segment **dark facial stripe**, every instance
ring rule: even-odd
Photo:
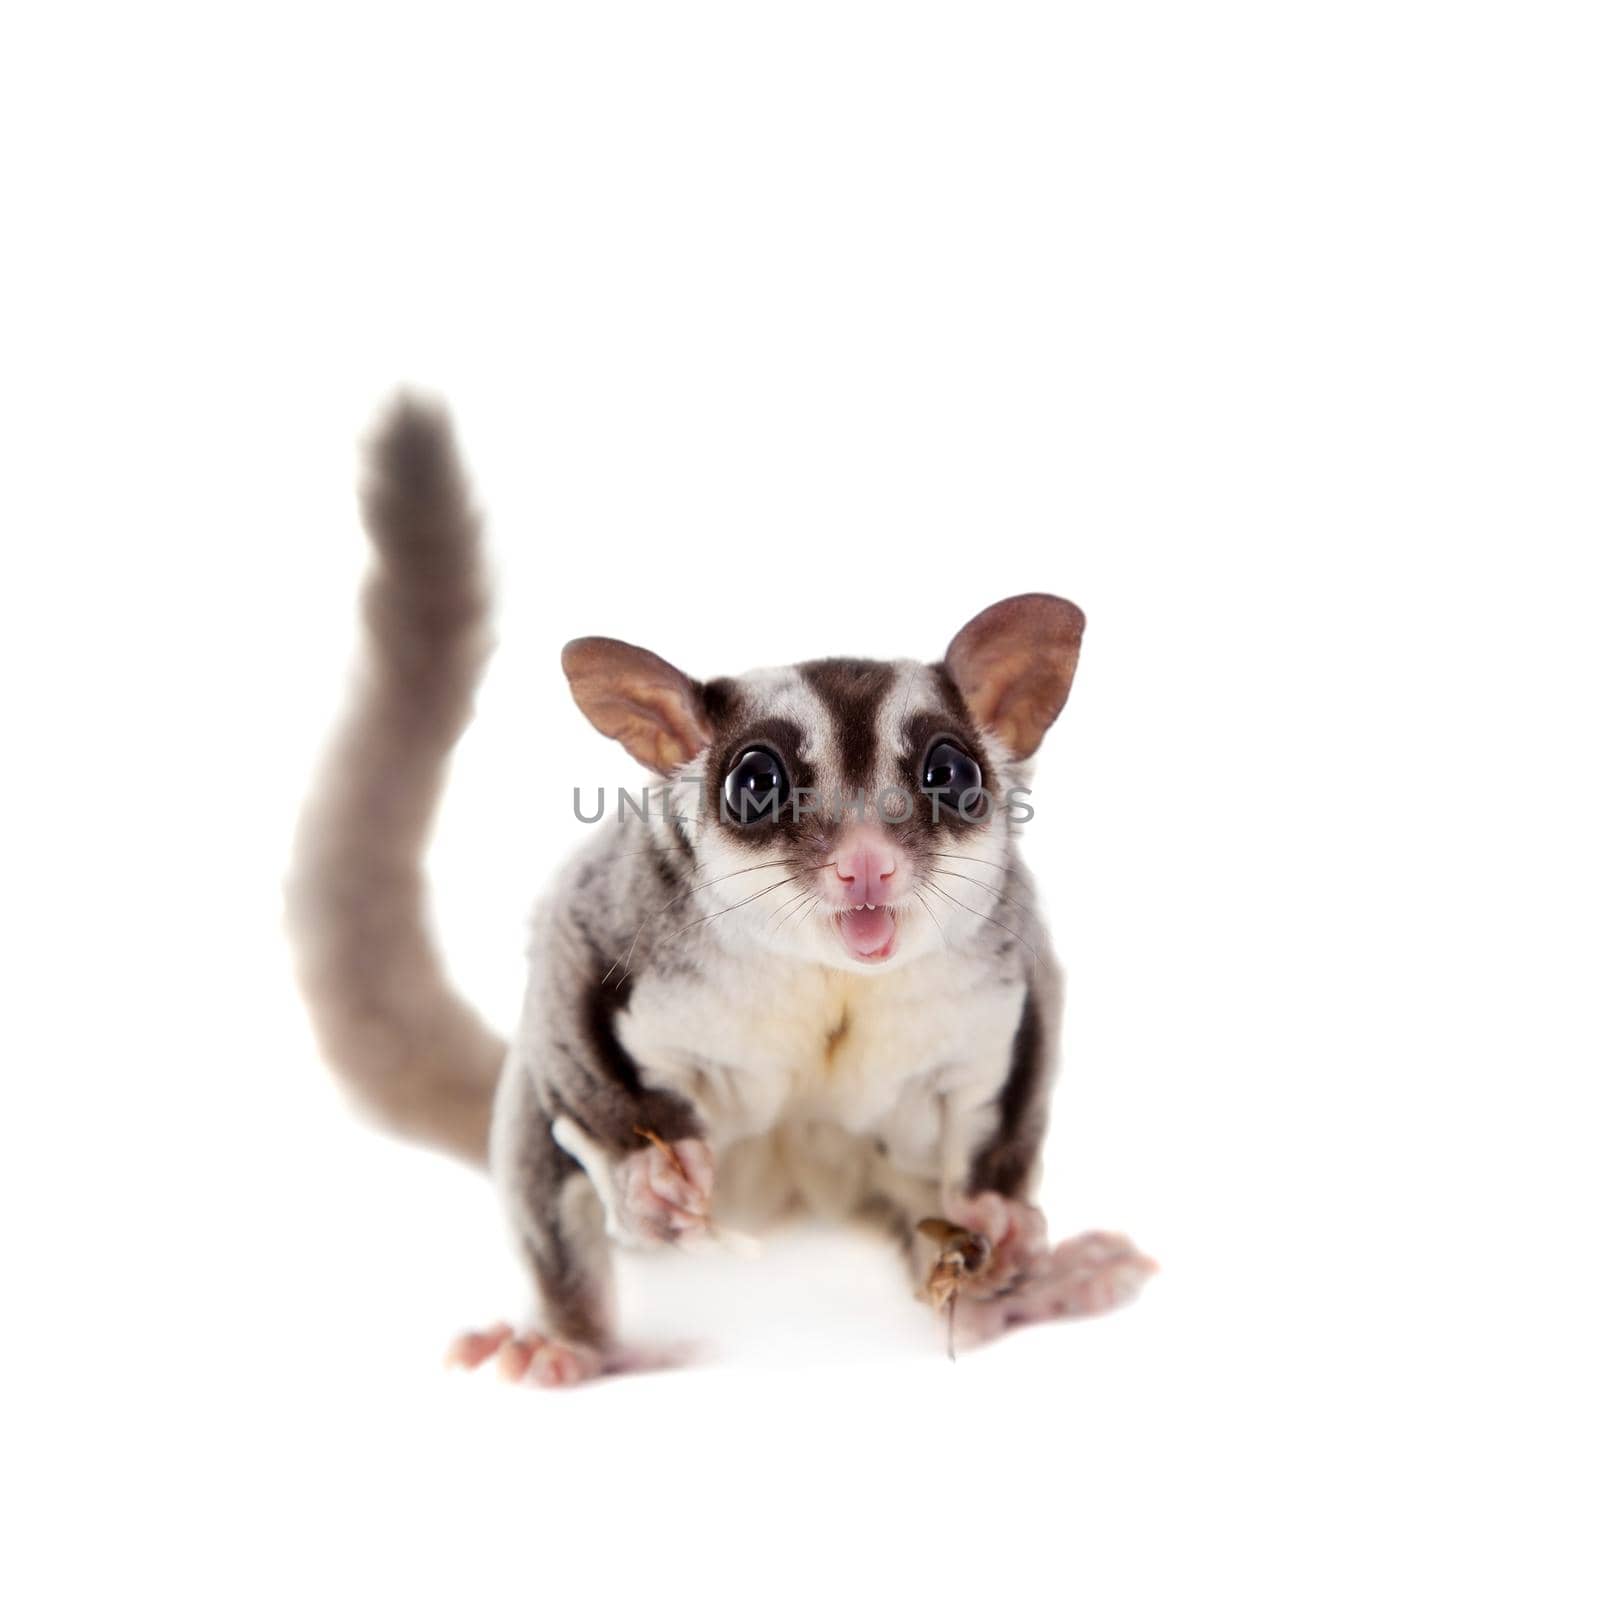
[[[888,663],[856,659],[835,658],[802,664],[798,670],[804,682],[815,692],[829,713],[840,757],[839,782],[847,791],[867,790],[872,783],[878,758],[877,725],[879,710],[897,675],[894,667]]]

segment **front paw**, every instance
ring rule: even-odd
[[[948,1219],[927,1219],[918,1229],[937,1251],[919,1294],[938,1309],[953,1306],[953,1325],[964,1342],[977,1342],[1022,1323],[1101,1313],[1131,1301],[1157,1266],[1121,1235],[1101,1232],[1085,1234],[1050,1247],[1043,1213],[1034,1207],[989,1191],[960,1197],[950,1205]]]
[[[1009,1292],[1049,1250],[1045,1215],[1036,1207],[988,1191],[957,1198],[949,1208],[949,1222],[979,1244],[977,1248],[964,1247],[969,1260],[950,1286],[971,1299],[986,1300]],[[948,1259],[948,1245],[944,1253],[947,1267],[955,1264]]]
[[[670,1142],[646,1134],[651,1143],[623,1159],[617,1170],[617,1200],[616,1231],[624,1242],[654,1244],[681,1242],[705,1235],[709,1228],[714,1166],[710,1146],[696,1138]]]

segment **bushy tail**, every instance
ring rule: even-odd
[[[287,890],[288,921],[301,984],[323,1052],[362,1104],[391,1129],[478,1162],[485,1160],[491,1099],[506,1047],[451,987],[429,931],[421,859],[434,819],[450,752],[471,716],[474,693],[492,646],[479,525],[444,411],[404,396],[382,418],[370,448],[362,506],[373,559],[363,598],[364,648],[347,714],[336,732],[300,818]]]

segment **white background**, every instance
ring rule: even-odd
[[[562,1593],[1593,1594],[1595,1589],[1596,370],[1596,42],[1585,6],[1385,3],[1335,5],[303,7],[15,8],[0,40],[5,722],[3,1160],[6,1289],[0,1578],[9,1594]],[[577,833],[569,787],[632,778],[566,700],[556,651],[576,633],[623,635],[702,675],[834,651],[933,656],[981,605],[1023,588],[1070,594],[1091,619],[1074,699],[1044,749],[1031,845],[1072,981],[1045,1199],[1057,1228],[1125,1227],[1165,1268],[1131,1311],[1025,1334],[950,1367],[887,1249],[855,1239],[777,1240],[761,1263],[664,1261],[627,1277],[632,1324],[706,1339],[693,1370],[550,1396],[438,1370],[454,1331],[519,1309],[520,1288],[482,1180],[361,1128],[315,1062],[275,925],[288,830],[352,640],[354,442],[384,391],[409,379],[451,398],[493,523],[504,640],[435,850],[440,925],[463,987],[504,1023],[517,1006],[524,908]]]

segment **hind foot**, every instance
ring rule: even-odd
[[[508,1382],[527,1382],[543,1388],[567,1387],[596,1377],[608,1369],[600,1354],[587,1346],[550,1339],[530,1329],[518,1335],[509,1324],[503,1322],[481,1331],[471,1331],[458,1337],[447,1352],[446,1365],[475,1370],[494,1357],[499,1375]]]
[[[1011,1328],[1036,1322],[1104,1313],[1131,1301],[1157,1269],[1157,1263],[1140,1253],[1124,1235],[1094,1231],[1063,1242],[1033,1258],[1005,1290],[986,1297],[958,1295],[954,1322],[958,1337],[965,1343],[982,1343]]]
[[[603,1351],[579,1342],[551,1339],[533,1329],[517,1334],[510,1324],[502,1322],[480,1331],[470,1331],[459,1336],[446,1352],[446,1366],[470,1370],[483,1366],[493,1357],[500,1376],[510,1383],[529,1383],[541,1387],[568,1387],[600,1377],[660,1372],[689,1365],[701,1352],[691,1343],[654,1345],[608,1344]]]

